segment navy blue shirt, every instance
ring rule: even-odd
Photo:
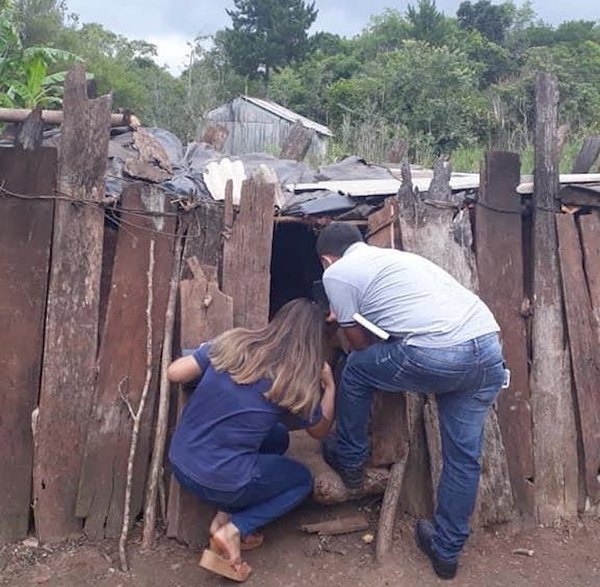
[[[271,381],[263,378],[252,384],[241,385],[234,382],[228,372],[217,372],[210,362],[209,356],[210,343],[205,343],[195,350],[193,355],[203,372],[201,379],[184,409],[170,445],[169,458],[172,464],[187,476],[202,486],[221,491],[235,491],[251,481],[261,444],[278,422],[292,423],[292,427],[308,427],[322,417],[319,409],[310,422],[295,417],[286,410],[267,400],[263,395],[271,388]]]

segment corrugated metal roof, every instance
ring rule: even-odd
[[[392,178],[388,179],[352,180],[324,181],[316,183],[294,184],[289,184],[284,187],[290,191],[296,192],[310,191],[320,189],[324,189],[346,195],[357,197],[392,195],[396,194],[401,184],[399,180]],[[459,176],[452,176],[450,182],[450,186],[453,191],[459,191],[469,189],[474,189],[479,187],[479,175],[475,174],[466,176],[462,174]],[[431,177],[422,177],[420,178],[413,178],[413,186],[424,192],[428,190],[431,182]]]
[[[279,117],[292,122],[301,121],[304,126],[315,131],[320,134],[328,136],[333,136],[333,134],[329,128],[292,111],[276,103],[267,100],[243,95],[241,98],[246,101],[251,103]]]
[[[391,178],[387,179],[346,180],[326,181],[311,183],[288,184],[284,187],[288,190],[296,193],[323,189],[354,197],[380,196],[396,194],[401,184],[399,180]],[[476,174],[453,173],[450,182],[450,186],[453,191],[459,191],[479,188],[480,176]],[[595,184],[600,183],[600,174],[562,174],[560,178],[560,185],[570,185],[577,184],[582,187],[586,184]],[[423,172],[412,177],[413,186],[424,192],[428,191],[431,181],[431,174]],[[524,195],[533,194],[533,176],[522,176],[520,184],[517,189],[518,194]],[[591,191],[596,191],[595,186],[590,186]]]

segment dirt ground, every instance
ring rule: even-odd
[[[347,505],[336,508],[323,508],[307,505],[267,529],[265,546],[249,554],[247,559],[255,571],[247,583],[250,587],[313,587],[350,585],[363,587],[431,587],[449,584],[459,587],[515,587],[524,586],[563,587],[600,587],[600,519],[586,519],[576,524],[553,529],[539,528],[514,534],[505,527],[493,533],[481,532],[472,537],[462,559],[458,578],[450,583],[437,580],[426,560],[417,549],[412,538],[413,520],[406,519],[398,521],[393,550],[386,564],[378,565],[373,560],[374,545],[363,542],[365,532],[335,537],[320,537],[302,533],[297,529],[300,524],[314,522],[356,512],[356,506]],[[0,586],[88,587],[217,587],[232,584],[197,567],[198,553],[163,538],[156,549],[149,553],[140,553],[135,532],[130,546],[131,574],[118,572],[118,557],[115,541],[92,544],[83,541],[50,547],[27,546],[21,543],[0,549]],[[370,516],[373,532],[376,522],[376,505],[363,504],[362,508]],[[533,550],[533,556],[514,554],[516,548]]]

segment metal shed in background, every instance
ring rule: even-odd
[[[327,127],[302,116],[276,103],[263,99],[246,96],[241,96],[213,110],[207,115],[207,126],[214,126],[218,125],[224,127],[228,132],[222,151],[228,155],[238,155],[246,153],[263,152],[275,154],[280,151],[294,124],[299,121],[306,127],[315,131],[307,156],[311,160],[319,162],[323,160],[327,153],[328,139],[334,135]]]

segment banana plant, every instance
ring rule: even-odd
[[[23,47],[14,21],[13,12],[9,3],[0,9],[0,106],[28,108],[43,107],[59,107],[62,102],[63,85],[67,72],[50,73],[56,66],[80,59],[70,52],[48,47]]]

